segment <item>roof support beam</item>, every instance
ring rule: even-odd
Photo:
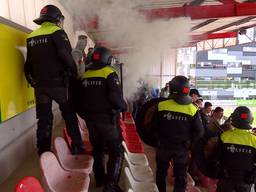
[[[237,37],[237,32],[228,32],[226,33],[216,33],[210,34],[194,35],[190,36],[191,40],[189,43],[194,44],[197,42],[205,40],[214,39],[230,38],[234,38]],[[118,49],[118,46],[112,45],[111,47],[110,44],[110,43],[106,41],[100,41],[96,42],[96,43],[102,46],[108,46],[106,47],[110,46],[112,49]],[[127,46],[122,46],[125,47],[131,48],[134,46],[130,45],[125,45]],[[119,48],[120,50],[120,47]]]
[[[191,31],[193,31],[205,26],[206,25],[207,25],[218,20],[219,19],[211,19],[207,20],[191,28]]]
[[[196,35],[192,35],[191,37],[192,41],[199,41],[213,39],[231,38],[233,38],[237,37],[237,32],[228,32],[226,33],[216,33],[208,34]]]
[[[148,18],[152,20],[157,19],[165,19],[177,17],[189,17],[192,19],[208,19],[228,17],[243,16],[252,15],[256,15],[256,3],[241,3],[239,4],[228,4],[220,5],[198,6],[188,6],[179,7],[163,8],[147,10],[142,10],[142,11]]]
[[[233,0],[217,0],[220,2],[224,4],[236,4],[239,3]]]
[[[256,18],[256,16],[249,16],[251,17],[247,17],[245,18],[232,23],[222,26],[213,30],[206,32],[210,34],[215,32],[220,31],[233,26],[236,25],[240,25],[246,23],[255,18]]]
[[[205,0],[194,0],[188,4],[190,5],[188,6],[197,6],[202,4]]]

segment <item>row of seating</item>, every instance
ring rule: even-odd
[[[57,137],[54,141],[54,147],[55,153],[47,152],[43,153],[40,157],[40,163],[42,171],[43,180],[45,188],[51,191],[61,192],[67,191],[67,192],[71,191],[73,192],[88,191],[89,185],[90,180],[89,175],[92,171],[93,164],[93,160],[92,156],[86,155],[72,155],[65,140],[61,137]]]
[[[149,165],[148,159],[144,153],[144,148],[142,143],[136,131],[136,126],[132,117],[130,113],[126,112],[124,117],[124,121],[120,118],[120,125],[122,133],[124,140],[122,144],[125,150],[124,154],[125,160],[125,166],[124,171],[126,188],[131,187],[134,192],[148,191],[149,192],[158,192],[158,190],[154,180],[153,172]]]
[[[54,138],[54,152],[47,152],[43,153],[40,157],[40,165],[42,177],[42,184],[45,191],[55,192],[88,192],[90,180],[89,175],[92,171],[93,164],[93,160],[92,156],[86,155],[72,155],[65,140],[61,137]],[[16,187],[16,192],[29,192],[31,186],[22,184],[31,180],[35,183],[35,185],[39,183],[34,181],[36,180],[29,177],[24,179],[24,181],[21,181]],[[42,188],[39,188],[38,192],[44,191]],[[31,189],[31,191],[35,192],[36,191]]]
[[[68,145],[72,144],[69,137],[68,137],[66,129],[64,129],[64,134],[66,141],[60,137],[55,138],[54,143],[54,150],[55,154],[51,152],[46,152],[40,156],[40,162],[42,173],[42,180],[45,191],[61,191],[66,192],[70,191],[74,192],[79,191],[88,191],[90,179],[89,180],[89,175],[92,171],[93,161],[92,157],[87,155],[75,155],[75,156],[71,154]],[[154,182],[153,173],[151,169],[148,165],[148,161],[143,151],[144,151],[143,146],[136,132],[135,124],[131,124],[130,128],[127,123],[128,130],[125,126],[125,129],[130,131],[129,136],[127,136],[123,145],[125,149],[125,155],[126,165],[129,165],[125,169],[125,173],[129,186],[133,188],[133,190],[127,188],[129,192],[136,191],[144,191],[144,189],[154,191],[158,191],[156,185],[152,182]],[[83,121],[80,120],[80,129],[82,133],[83,140],[89,142],[89,137],[87,132],[86,134],[86,124],[83,125]],[[28,192],[23,180],[21,184],[17,185],[16,190],[20,192],[24,191]],[[91,149],[86,143],[87,153],[91,154]],[[132,149],[133,150],[129,150],[126,144],[126,141]],[[44,191],[41,186],[40,190],[35,190],[39,192]],[[30,176],[28,180],[32,180]],[[131,136],[132,132],[135,135]],[[39,182],[36,183],[40,186]],[[132,123],[133,121],[128,122]],[[137,153],[132,152],[136,151]],[[125,132],[126,134],[129,132]]]

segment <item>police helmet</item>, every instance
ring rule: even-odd
[[[100,65],[102,66],[107,65],[111,65],[112,62],[114,58],[112,55],[112,52],[108,49],[104,47],[97,47],[93,50],[92,57],[92,63],[95,65]]]
[[[252,128],[251,125],[253,121],[253,117],[252,113],[248,107],[244,106],[238,106],[231,115],[231,125],[232,125],[237,128],[242,129],[250,129]]]
[[[189,95],[190,89],[189,80],[184,76],[176,76],[169,82],[169,86],[170,98],[174,99],[176,102],[182,105],[188,104],[192,102],[192,100],[190,96]]]
[[[34,20],[33,20],[36,24],[40,25],[44,22],[48,21],[51,22],[56,23],[60,22],[64,20],[64,15],[63,17],[62,13],[59,8],[53,5],[47,5],[41,9],[40,13],[40,17]]]

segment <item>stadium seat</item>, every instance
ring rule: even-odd
[[[42,172],[43,183],[44,188],[50,191],[59,192],[87,192],[89,187],[90,178],[89,178],[88,174],[77,172],[64,170],[60,165],[55,155],[51,152],[44,152],[40,157],[40,164]]]
[[[134,124],[125,124],[125,129],[128,131],[132,131],[136,132],[136,125]]]
[[[128,184],[126,184],[130,186],[126,188],[128,188],[131,187],[134,192],[158,192],[158,189],[155,183],[145,182],[138,182],[135,180],[134,179],[131,173],[129,168],[127,167],[125,167],[125,174],[127,181]]]
[[[66,170],[83,172],[88,174],[91,173],[93,164],[93,160],[92,156],[88,155],[72,155],[65,141],[62,137],[56,137],[54,141],[54,144],[56,155],[62,167]]]
[[[128,149],[131,153],[144,153],[144,148],[142,144],[142,143],[127,141],[126,140],[126,144]]]
[[[124,115],[124,119],[133,119],[132,114],[129,112],[125,112]]]
[[[122,144],[128,157],[130,161],[133,165],[142,165],[147,166],[149,165],[148,160],[145,154],[141,153],[133,153],[129,151],[125,142],[123,140]]]
[[[139,182],[153,182],[154,180],[152,169],[148,166],[138,165],[133,165],[130,161],[127,155],[127,153],[124,153],[124,156],[130,170],[135,180]]]
[[[16,192],[44,192],[44,191],[40,183],[36,178],[31,176],[28,176],[23,178],[16,184],[15,191]]]
[[[86,148],[86,154],[92,154],[92,150],[93,148],[89,140],[83,140],[84,143]],[[65,127],[63,130],[64,139],[66,140],[66,144],[67,143],[69,148],[71,148],[71,139],[68,134],[67,131],[67,130]]]
[[[200,171],[198,171],[199,185],[207,189],[208,191],[209,192],[216,192],[218,180],[216,179],[212,179],[203,175]]]

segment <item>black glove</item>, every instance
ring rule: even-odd
[[[32,86],[31,87],[35,88],[36,87],[36,83],[34,79],[33,79],[31,75],[29,75],[27,79],[28,83]]]
[[[30,83],[31,87],[35,88],[36,87],[36,83],[37,82],[33,81],[31,82]]]

